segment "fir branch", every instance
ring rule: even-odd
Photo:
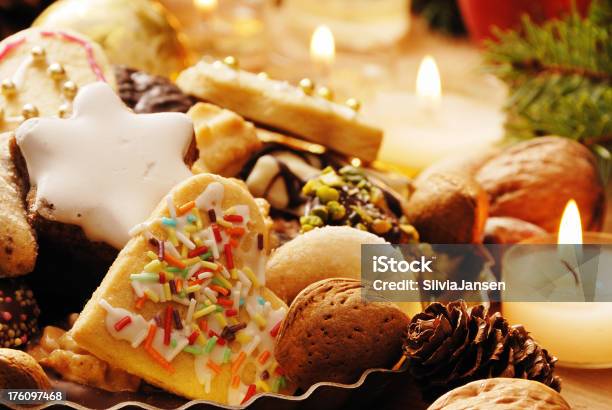
[[[607,164],[602,167],[609,169],[612,146],[612,0],[594,0],[587,18],[582,18],[576,10],[563,20],[552,20],[540,26],[525,16],[521,30],[505,32],[497,31],[497,42],[488,42],[486,54],[487,69],[508,84],[511,93],[505,107],[507,113],[506,134],[509,139],[521,139],[547,135],[558,135],[574,139],[587,145]]]

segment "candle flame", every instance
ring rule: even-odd
[[[571,199],[567,204],[563,213],[560,224],[558,235],[558,244],[582,244],[583,240],[582,235],[582,228],[580,215],[578,207],[574,199]]]
[[[319,25],[314,31],[311,38],[310,47],[310,55],[313,61],[325,64],[333,64],[335,57],[335,42],[334,37],[330,29],[324,25]]]
[[[419,67],[416,82],[416,92],[418,96],[430,99],[436,101],[440,99],[442,93],[441,86],[441,81],[439,71],[433,56],[427,55],[423,59]]]
[[[211,12],[215,10],[217,8],[218,4],[218,0],[193,0],[194,6],[199,10],[203,12]]]

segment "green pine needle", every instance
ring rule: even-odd
[[[583,18],[575,11],[563,20],[553,20],[538,26],[527,17],[523,18],[523,26],[519,31],[497,32],[498,42],[488,41],[486,55],[487,69],[507,83],[510,89],[510,96],[505,107],[507,112],[506,133],[509,139],[521,139],[547,135],[557,135],[574,139],[590,147],[605,162],[609,162],[612,148],[612,0],[594,0],[587,18]]]

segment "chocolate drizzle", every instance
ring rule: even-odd
[[[163,77],[149,74],[122,66],[115,66],[115,74],[118,86],[119,94],[124,103],[138,113],[175,112],[187,112],[191,106],[197,102],[196,99],[183,93],[180,89],[169,80]]]

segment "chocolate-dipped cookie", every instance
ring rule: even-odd
[[[317,227],[328,225],[350,226],[373,233],[392,243],[408,243],[418,239],[418,235],[414,227],[403,221],[403,206],[401,198],[390,191],[381,188],[381,183],[376,183],[358,168],[351,166],[344,166],[337,171],[330,167],[323,170],[321,174],[311,179],[304,186],[301,193],[308,198],[304,216],[299,219],[304,232]]]
[[[123,66],[115,66],[114,68],[119,94],[124,103],[138,113],[177,112],[187,112],[192,105],[198,100],[185,94],[167,78],[151,74],[141,71]]]

